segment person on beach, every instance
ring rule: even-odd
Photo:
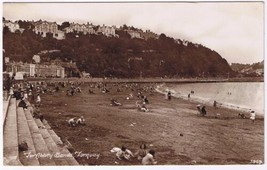
[[[39,106],[41,102],[40,94],[37,94],[36,105],[38,105]]]
[[[11,98],[13,98],[14,93],[13,88],[12,86],[10,89],[10,92],[9,93]]]
[[[216,110],[217,106],[217,102],[218,101],[214,100],[213,106]]]
[[[140,101],[136,101],[136,105],[139,111],[148,112],[149,111],[147,107],[146,107],[144,103],[140,103]]]
[[[250,118],[254,124],[254,122],[256,117],[256,115],[255,111],[251,111],[250,116]]]
[[[156,162],[154,158],[155,156],[155,151],[154,150],[150,150],[142,160],[142,165],[153,165],[157,164],[157,160]]]
[[[148,153],[146,149],[147,149],[147,148],[145,144],[141,144],[139,149],[134,155],[136,158],[136,155],[138,160],[142,160],[147,154]]]
[[[146,96],[144,96],[143,101],[144,104],[149,104],[149,102]]]
[[[122,146],[120,150],[119,148],[116,152],[116,157],[120,160],[124,159],[129,160],[131,156],[134,157],[134,156],[130,150],[129,150],[124,146]]]
[[[115,99],[111,99],[111,104],[109,105],[116,106],[122,106],[122,104],[116,100]]]
[[[71,127],[75,127],[76,125],[76,118],[72,118],[67,121],[69,126]]]
[[[204,117],[207,113],[204,105],[201,110],[202,117],[203,115]]]
[[[93,90],[89,89],[89,94],[95,94]]]
[[[33,112],[33,117],[36,119],[41,119],[39,120],[43,121],[44,117],[42,113],[41,113],[39,109]],[[38,108],[38,107],[37,106],[37,108]]]
[[[197,109],[199,113],[203,116],[207,115],[206,114],[206,111],[205,106],[200,107],[202,106],[200,105],[201,104],[197,105]]]
[[[167,95],[167,99],[170,100],[171,100],[171,91],[168,91]]]
[[[190,99],[190,92],[188,95],[188,99]]]
[[[83,116],[81,116],[76,122],[77,125],[85,125],[85,120]]]
[[[238,117],[245,118],[246,118],[244,113],[238,113]]]

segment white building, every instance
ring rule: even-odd
[[[21,28],[20,29],[18,22],[14,22],[6,20],[6,21],[3,22],[3,27],[5,27],[5,26],[9,28],[10,32],[15,33],[16,31],[20,31],[21,33],[25,30]]]
[[[93,25],[88,23],[86,24],[71,23],[69,27],[64,28],[64,30],[66,33],[70,33],[75,31],[78,32],[82,32],[84,34],[95,34],[95,30],[93,29]]]
[[[55,38],[59,40],[65,39],[65,33],[59,30],[58,31],[58,26],[56,22],[52,22],[42,21],[41,20],[35,23],[34,24],[35,27],[33,31],[37,34],[42,36],[43,37],[47,37],[47,34],[50,33],[54,36],[52,37]]]
[[[102,25],[104,26],[99,26],[98,31],[97,29],[97,33],[101,33],[106,36],[108,37],[113,36],[115,36],[113,37],[117,36],[115,33],[115,27],[114,26],[110,27],[112,26],[108,26]]]

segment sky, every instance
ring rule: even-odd
[[[89,22],[98,25],[114,25],[118,27],[124,24],[146,30],[148,29],[158,34],[163,33],[176,39],[182,39],[190,41],[194,43],[201,44],[217,52],[230,63],[237,63],[250,64],[264,60],[264,2],[200,2],[196,3],[180,2],[172,2],[142,3],[138,2],[132,3],[64,3],[3,3],[3,18],[13,21],[18,20],[40,20],[55,21],[59,24],[65,21],[83,23]]]

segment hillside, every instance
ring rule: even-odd
[[[263,76],[264,68],[264,61],[260,62],[251,64],[247,64],[233,63],[231,65],[232,70],[233,70],[241,74],[249,76]]]
[[[183,43],[184,41],[180,40],[176,40],[163,34],[159,35],[159,39],[148,39],[148,40],[133,38],[126,32],[122,30],[115,30],[119,37],[107,37],[103,35],[84,35],[81,33],[70,33],[66,34],[66,39],[62,40],[57,40],[51,37],[43,38],[35,34],[30,28],[28,22],[23,23],[25,30],[23,33],[11,33],[6,26],[3,30],[3,39],[4,57],[10,57],[10,60],[28,62],[33,62],[32,57],[41,51],[48,50],[55,50],[55,52],[41,55],[41,62],[57,59],[64,61],[75,61],[80,71],[88,72],[95,77],[103,76],[112,77],[161,77],[165,76],[170,77],[196,77],[200,76],[211,77],[227,77],[229,72],[231,77],[235,74],[230,67],[226,60],[217,53],[208,48],[201,45],[197,45],[190,42]]]

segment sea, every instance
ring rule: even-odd
[[[173,96],[178,98],[182,98],[186,100],[191,100],[201,103],[199,104],[213,105],[214,101],[216,101],[218,105],[229,108],[239,110],[250,112],[252,110],[259,114],[264,115],[264,98],[265,94],[264,87],[264,82],[225,82],[221,83],[195,83],[163,84],[158,86],[157,90],[162,93],[166,93],[167,91],[171,91]]]

